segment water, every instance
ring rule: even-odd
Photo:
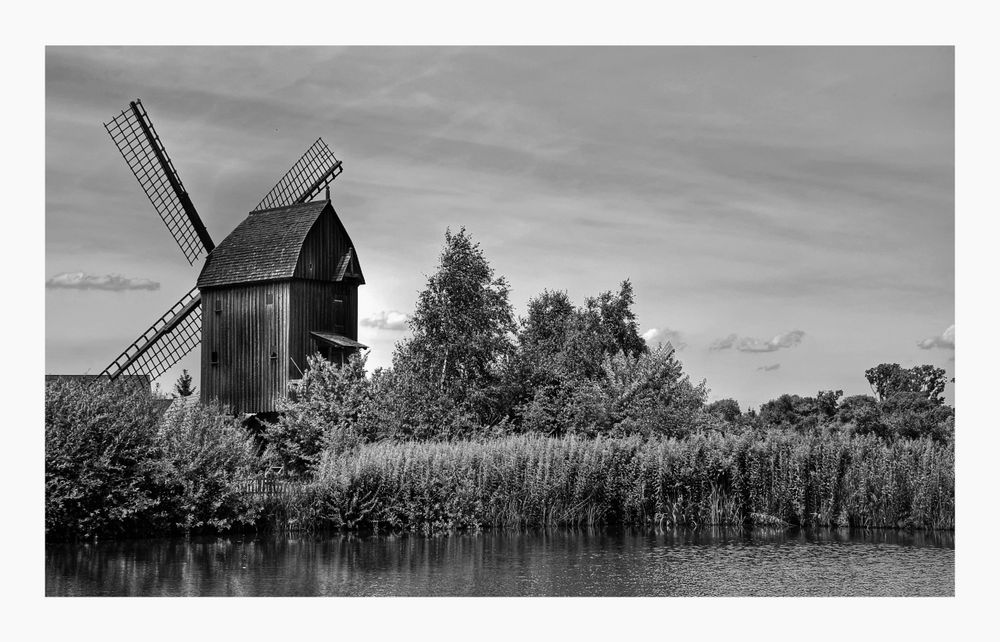
[[[734,596],[954,596],[954,540],[952,532],[921,532],[822,530],[756,531],[709,529],[659,531],[556,530],[519,532],[490,532],[436,537],[335,535],[252,538],[182,538],[72,544],[49,544],[46,549],[46,596]]]

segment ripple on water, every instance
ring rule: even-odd
[[[745,531],[709,528],[657,530],[557,530],[477,533],[435,537],[334,535],[322,537],[220,538],[161,539],[50,545],[46,548],[46,595],[239,596],[332,595],[653,596],[954,596],[954,541],[952,532],[909,533],[892,531],[802,530]]]

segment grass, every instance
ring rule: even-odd
[[[954,528],[954,456],[951,447],[924,440],[901,440],[887,445],[875,437],[815,436],[786,433],[735,436],[699,435],[679,440],[601,439],[564,439],[524,436],[485,441],[440,443],[414,442],[368,444],[324,463],[316,479],[299,494],[277,501],[269,512],[283,522],[309,528],[387,529],[431,532],[465,528],[606,525],[783,525],[942,529]]]

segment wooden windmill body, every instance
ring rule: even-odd
[[[218,246],[213,243],[141,103],[137,100],[105,126],[155,208],[191,264],[206,256],[196,285],[101,373],[113,379],[126,375],[145,375],[155,380],[200,343],[202,348],[200,389],[202,401],[219,400],[237,414],[274,413],[290,382],[301,377],[309,354],[317,353],[338,364],[364,345],[357,342],[357,293],[364,280],[354,245],[330,201],[328,186],[343,168],[321,138],[317,140],[250,213]],[[314,201],[325,188],[327,197]]]
[[[357,288],[364,282],[350,238],[328,200],[251,213],[209,256],[197,282],[202,298],[202,343],[201,392],[203,401],[216,398],[241,412],[266,413],[277,411],[279,399],[287,392],[289,380],[301,378],[307,356],[318,352],[332,361],[341,363],[350,351],[365,347],[357,342]]]

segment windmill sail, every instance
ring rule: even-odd
[[[198,345],[201,340],[201,315],[197,313],[201,304],[201,296],[197,288],[193,288],[109,365],[100,375],[109,377],[113,380],[124,374],[134,375],[143,374],[155,379],[165,372]]]
[[[193,265],[200,255],[210,253],[214,245],[179,177],[141,102],[137,100],[130,103],[127,109],[107,123],[105,127],[158,214],[178,244],[189,263]]]
[[[319,138],[264,197],[253,210],[253,212],[307,202],[313,199],[342,172],[342,163],[335,156],[323,140]]]

